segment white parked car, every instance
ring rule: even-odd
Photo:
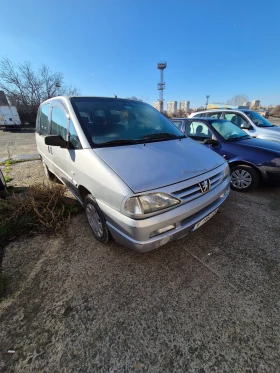
[[[203,111],[195,112],[190,115],[190,118],[195,117],[195,118],[200,117],[208,118],[225,119],[230,121],[245,131],[251,137],[280,142],[280,126],[276,126],[271,123],[259,113],[252,110],[244,109],[234,110],[236,109],[212,109]]]

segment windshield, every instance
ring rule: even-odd
[[[259,127],[274,127],[273,123],[272,125],[267,119],[266,120],[263,116],[256,112],[245,112],[249,117],[251,119],[253,123]]]
[[[146,103],[136,101],[105,98],[79,97],[70,99],[78,119],[91,146],[96,147],[115,146],[158,141],[163,141],[181,138],[185,138],[181,131],[174,126],[168,119],[155,109]]]
[[[214,121],[211,123],[213,128],[216,130],[225,141],[236,141],[241,139],[250,138],[252,138],[248,135],[241,129],[231,122],[229,121],[224,120],[220,120],[218,121]]]

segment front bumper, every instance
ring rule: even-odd
[[[152,217],[140,220],[134,220],[124,215],[99,201],[98,203],[105,216],[108,228],[114,239],[119,243],[138,252],[148,252],[165,244],[174,240],[181,238],[189,233],[193,229],[194,225],[220,206],[224,202],[228,195],[230,190],[229,185],[231,177],[227,177],[222,183],[212,190],[196,199],[191,201],[171,210]],[[169,231],[150,238],[151,233],[159,229],[164,228],[174,223],[175,228]]]

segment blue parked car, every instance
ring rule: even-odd
[[[228,161],[231,171],[231,185],[232,189],[243,192],[248,191],[257,187],[261,181],[267,184],[275,184],[280,185],[280,144],[276,142],[253,138],[248,135],[241,129],[229,121],[210,118],[176,118],[171,121],[183,132],[191,138],[203,144],[222,156]]]

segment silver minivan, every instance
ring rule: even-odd
[[[65,184],[83,206],[95,238],[101,242],[107,243],[111,235],[119,243],[140,252],[146,252],[161,246],[173,240],[181,238],[199,227],[211,218],[229,194],[230,173],[228,165],[222,157],[184,135],[163,115],[146,103],[126,99],[91,97],[67,97],[61,96],[44,101],[39,107],[36,125],[36,143],[47,177],[53,180],[55,176]]]

